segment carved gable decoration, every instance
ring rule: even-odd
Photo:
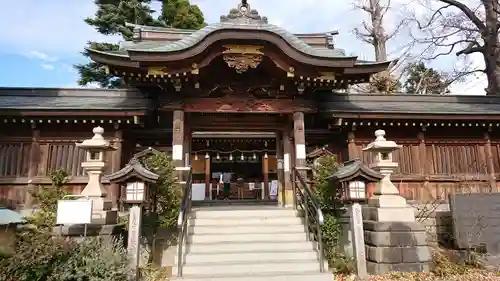
[[[309,101],[297,99],[258,99],[251,95],[226,95],[219,98],[205,98],[189,99],[184,102],[183,106],[184,112],[202,112],[206,113],[211,112],[234,113],[291,113],[299,111],[306,112],[316,112],[316,107]]]
[[[220,17],[220,21],[223,22],[246,23],[247,24],[255,23],[253,24],[267,24],[268,22],[267,17],[261,17],[257,10],[251,8],[247,1],[243,0],[236,8],[231,9],[228,15],[224,16],[224,15]]]
[[[263,48],[262,46],[249,46],[245,45],[241,46],[237,45],[224,45],[225,51],[223,51],[223,58],[229,67],[234,68],[237,73],[242,73],[246,72],[249,68],[257,68],[261,62],[263,58],[264,53],[259,50]]]

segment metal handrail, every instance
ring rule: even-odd
[[[324,218],[318,201],[313,194],[313,193],[300,172],[304,172],[310,170],[310,168],[304,167],[293,167],[292,174],[294,207],[297,211],[300,204],[304,213],[305,219],[304,217],[307,240],[311,242],[311,234],[312,224],[314,224],[315,237],[318,247],[320,267],[320,272],[325,272],[324,259],[324,254],[322,236],[321,226],[324,222]]]
[[[188,230],[188,218],[191,211],[192,203],[192,171],[191,167],[180,167],[175,170],[179,171],[187,172],[187,176],[184,181],[179,183],[185,185],[183,196],[181,203],[180,208],[177,224],[179,232],[178,233],[178,244],[177,251],[178,249],[177,264],[177,276],[182,277],[183,273],[184,257],[184,253],[183,249],[185,245],[184,245],[187,238]]]

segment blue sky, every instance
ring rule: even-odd
[[[97,41],[118,42],[120,38],[113,36],[103,36],[84,23],[83,18],[94,15],[96,8],[92,0],[18,0],[2,3],[3,8],[0,12],[0,70],[0,86],[19,87],[76,87],[77,75],[72,66],[86,61],[80,53],[88,40]],[[248,2],[273,24],[279,25],[295,33],[308,32],[320,32],[339,30],[340,34],[334,40],[338,47],[346,49],[347,53],[357,55],[363,59],[373,59],[371,47],[358,41],[353,34],[352,30],[360,25],[365,18],[364,14],[354,9],[353,0],[249,0]],[[204,13],[208,23],[218,22],[220,16],[236,6],[239,0],[191,0],[193,4],[198,4]],[[452,90],[456,94],[480,94],[484,86],[484,78],[470,80],[463,85],[455,85]],[[404,42],[405,38],[396,38],[389,47],[391,54],[397,54]],[[398,6],[386,17],[388,27],[400,17]],[[444,69],[453,63],[454,57],[432,63],[434,65]],[[402,7],[408,7],[402,0],[392,1]]]

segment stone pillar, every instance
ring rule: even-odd
[[[371,168],[385,176],[377,183],[373,198],[369,199],[368,205],[363,211],[368,272],[374,274],[380,274],[391,271],[421,272],[429,270],[430,254],[426,239],[425,227],[415,221],[414,210],[399,193],[397,187],[391,182],[390,175],[394,172],[398,165],[393,159],[392,153],[401,147],[394,142],[385,140],[385,130],[377,130],[375,133],[376,139],[363,150],[370,152],[373,159]]]
[[[172,158],[176,167],[183,167],[184,165],[183,158],[184,160],[184,148],[183,150],[185,132],[184,134],[184,111],[180,110],[174,110],[173,113],[173,130],[172,135],[173,133],[172,140]]]
[[[306,157],[305,138],[305,134],[304,113],[302,112],[295,112],[293,115],[294,133],[295,155],[295,165],[298,167],[306,167]]]
[[[292,135],[291,128],[286,127],[283,133],[283,170],[284,178],[285,198],[285,202],[286,206],[291,206],[293,203],[293,191],[292,182],[293,182],[291,177],[292,175],[291,171],[292,165],[293,148]]]

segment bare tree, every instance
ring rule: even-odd
[[[457,73],[456,78],[461,78],[476,72],[482,72],[486,74],[488,83],[486,90],[488,95],[500,95],[500,61],[499,30],[500,26],[499,11],[499,0],[423,0],[423,6],[430,10],[425,19],[415,16],[414,19],[423,35],[414,37],[421,43],[428,44],[424,52],[426,53],[426,59],[434,59],[438,57],[448,55],[453,53],[458,56],[468,56],[472,54],[481,54],[485,65],[485,69],[474,69],[469,66],[461,70]]]
[[[387,41],[394,37],[398,32],[403,23],[401,22],[389,33],[387,33],[384,27],[384,18],[391,6],[391,0],[387,1],[386,5],[382,5],[380,0],[359,0],[361,2],[355,3],[355,7],[369,14],[370,19],[370,23],[363,21],[363,27],[354,29],[356,36],[361,40],[373,46],[375,51],[375,57],[376,61],[387,61],[387,46],[386,48]]]

